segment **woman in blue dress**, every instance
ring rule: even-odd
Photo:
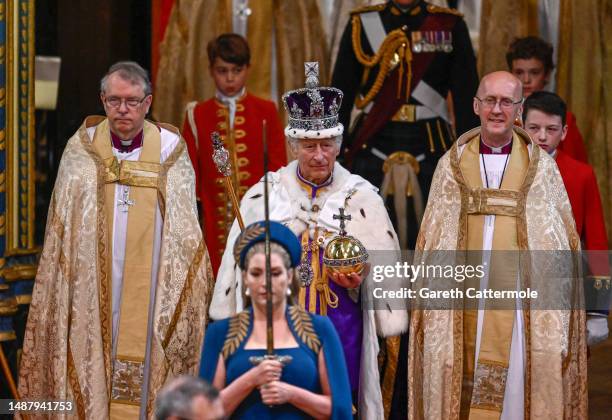
[[[244,297],[248,309],[232,317],[210,324],[206,333],[200,371],[200,376],[218,388],[227,414],[234,419],[300,419],[315,418],[352,419],[351,394],[343,351],[335,329],[327,318],[311,314],[291,303],[291,296],[295,295],[298,286],[294,276],[294,269],[300,261],[301,249],[299,242],[291,230],[277,222],[270,222],[274,350],[277,356],[290,356],[292,360],[284,365],[276,360],[265,360],[255,366],[250,360],[266,354],[266,294],[265,287],[264,222],[256,222],[247,227],[236,242],[234,254],[244,280]]]

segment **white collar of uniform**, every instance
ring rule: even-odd
[[[217,90],[215,94],[216,99],[229,108],[229,115],[230,129],[233,129],[236,110],[236,104],[246,93],[246,89],[247,88],[243,87],[240,92],[233,96],[226,96],[221,92]]]

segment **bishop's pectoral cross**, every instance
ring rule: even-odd
[[[124,186],[122,190],[122,196],[118,201],[118,205],[123,207],[122,208],[123,213],[124,212],[128,212],[129,208],[129,206],[131,206],[135,205],[135,201],[129,198],[129,187]]]
[[[339,234],[342,236],[346,236],[345,226],[345,220],[349,220],[350,222],[351,218],[352,218],[350,214],[344,214],[344,208],[339,208],[339,215],[335,214],[333,215],[333,219],[338,220],[340,220],[340,230]]]

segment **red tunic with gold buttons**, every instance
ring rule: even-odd
[[[254,184],[260,180],[263,175],[263,158],[262,121],[266,119],[268,131],[269,171],[275,171],[286,164],[285,138],[275,104],[247,93],[237,101],[233,129],[229,129],[229,108],[215,98],[196,104],[193,110],[193,122],[197,128],[197,135],[193,131],[189,116],[186,116],[182,132],[187,144],[190,157],[196,173],[196,187],[203,214],[203,229],[215,276],[218,269],[224,249],[228,232],[234,219],[234,215],[230,199],[226,191],[222,177],[212,160],[211,132],[218,131],[229,153],[232,166],[232,181],[239,199]]]

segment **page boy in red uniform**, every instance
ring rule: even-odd
[[[557,94],[541,91],[531,94],[524,103],[523,112],[524,127],[536,144],[555,158],[558,167],[570,200],[578,234],[581,239],[583,251],[587,251],[588,270],[590,272],[585,281],[585,294],[587,298],[587,342],[590,346],[605,340],[608,335],[607,317],[610,298],[610,276],[608,258],[608,243],[601,201],[596,179],[592,167],[571,157],[558,146],[566,140],[568,129],[566,118],[566,105]]]
[[[218,131],[229,153],[232,166],[232,182],[239,199],[254,184],[263,177],[263,157],[262,122],[266,119],[270,171],[276,171],[287,163],[284,132],[274,103],[248,93],[245,88],[250,65],[250,51],[247,41],[239,34],[224,34],[209,42],[207,49],[210,66],[210,74],[216,84],[216,93],[214,97],[202,102],[192,102],[187,105],[182,133],[188,146],[188,150],[196,173],[197,192],[201,207],[202,225],[214,272],[217,272],[224,249],[228,231],[235,216],[221,176],[212,160],[211,132]]]
[[[522,38],[517,38],[511,44],[506,55],[509,70],[523,82],[523,97],[527,98],[534,92],[542,91],[549,80],[551,73],[554,68],[553,58],[553,47],[545,41],[535,36],[530,36]],[[564,141],[559,145],[559,149],[563,151],[573,158],[582,162],[588,163],[587,153],[582,136],[576,124],[576,117],[568,110],[565,117],[567,124],[567,133]]]

